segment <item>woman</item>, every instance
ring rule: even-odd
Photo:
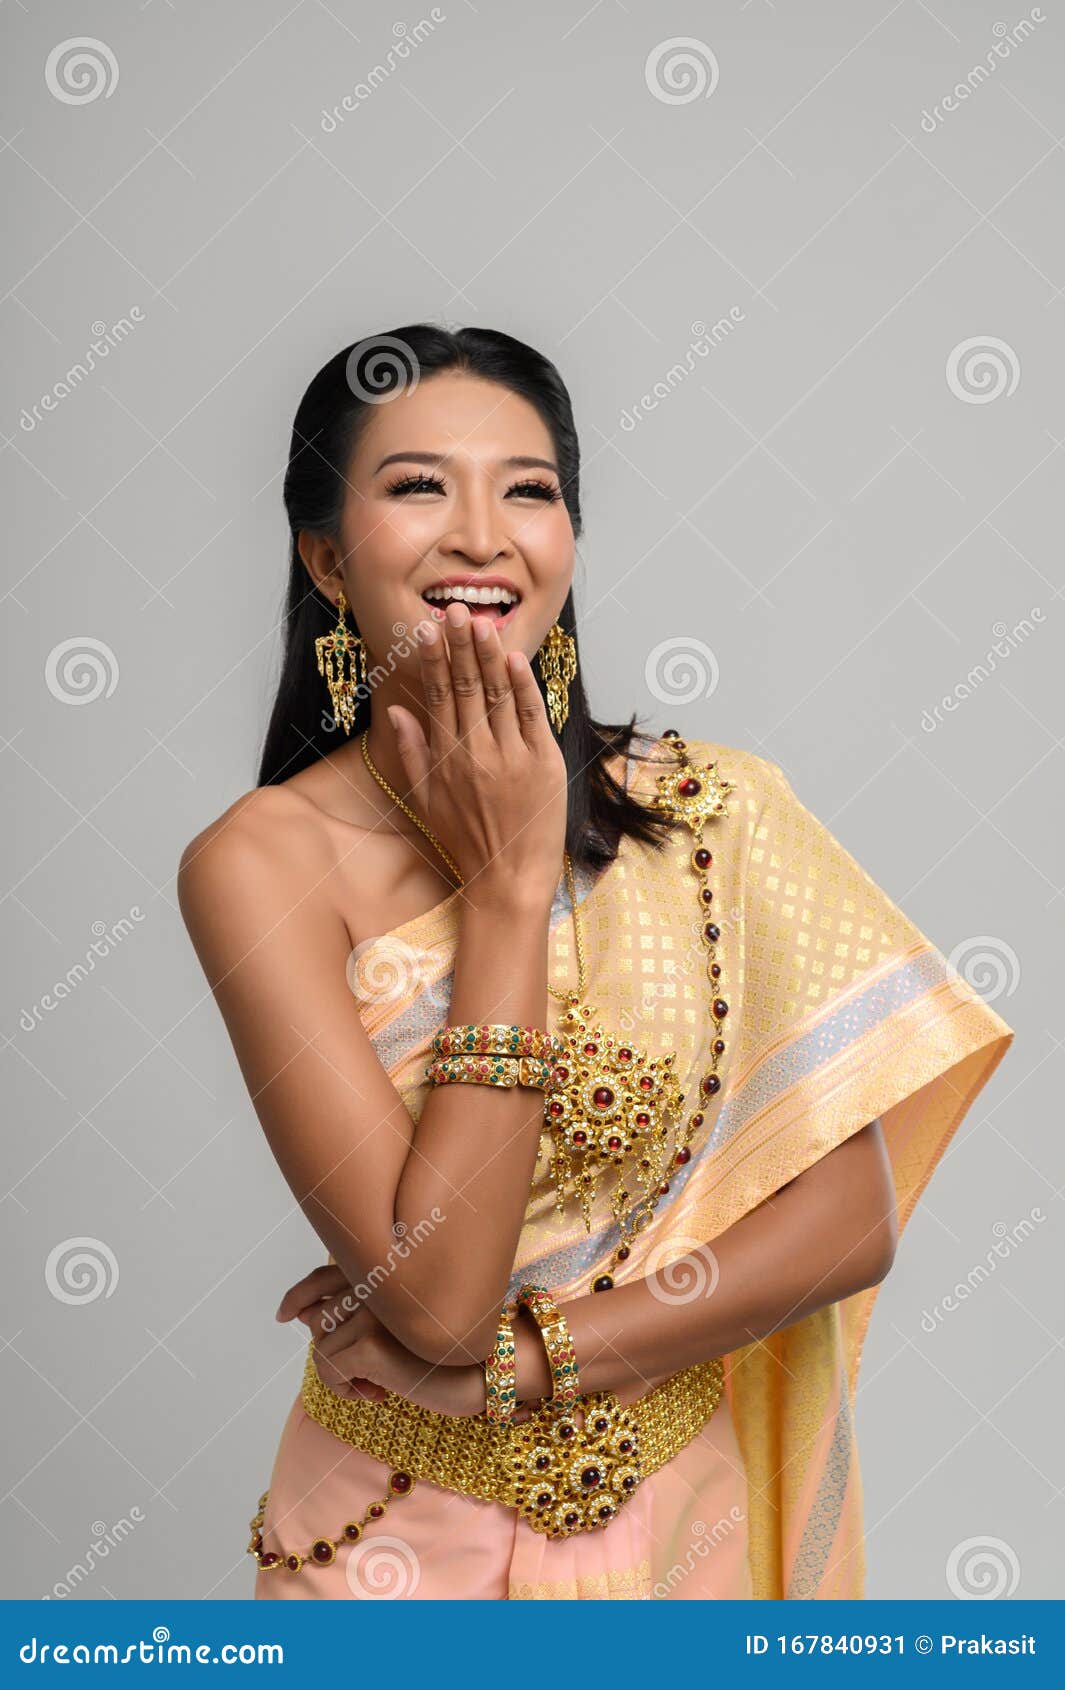
[[[418,325],[341,352],[317,374],[297,411],[284,493],[293,540],[284,667],[257,786],[187,847],[179,874],[180,904],[276,1161],[331,1259],[284,1295],[277,1317],[307,1323],[308,1361],[251,1534],[259,1598],[831,1598],[863,1595],[861,1492],[852,1416],[861,1348],[875,1295],[925,1182],[1013,1034],[798,800],[778,766],[737,747],[593,722],[581,681],[571,586],[580,521],[577,444],[569,397],[554,366],[509,336]]]

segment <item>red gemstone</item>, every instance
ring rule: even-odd
[[[713,1052],[719,1055],[723,1053],[725,1049],[725,1041],[719,1038],[714,1041],[712,1048]]]
[[[553,1499],[551,1491],[541,1491],[537,1497],[537,1506],[542,1509],[547,1507]]]
[[[646,1075],[640,1078],[640,1088],[646,1091],[652,1090],[654,1085],[653,1079]]]
[[[669,1193],[670,1189],[670,1185],[667,1181],[659,1187],[659,1195],[663,1196]]]
[[[618,1446],[620,1453],[627,1454],[631,1452],[633,1447],[632,1441],[628,1439],[625,1439],[620,1442]]]
[[[385,1512],[385,1506],[379,1503],[375,1503],[369,1507],[368,1512],[371,1518],[377,1519],[382,1517]]]
[[[678,1165],[685,1165],[691,1160],[691,1152],[689,1148],[685,1147],[681,1147],[676,1153],[675,1160]]]
[[[720,927],[715,923],[707,923],[704,928],[704,934],[708,941],[715,942],[720,938]]]
[[[540,1454],[535,1461],[535,1466],[538,1471],[544,1471],[548,1469],[550,1465],[550,1457],[545,1454]]]
[[[688,777],[680,783],[677,790],[680,796],[685,797],[695,797],[702,789],[702,785],[700,781],[693,777]]]
[[[637,1124],[644,1127],[650,1123],[650,1116],[645,1112],[638,1112],[635,1118]]]
[[[607,1419],[600,1416],[594,1421],[594,1428],[597,1432],[602,1433],[608,1429],[609,1423]]]
[[[587,1142],[587,1134],[582,1131],[578,1130],[573,1133],[572,1137],[573,1143],[582,1145]]]
[[[718,1020],[722,1019],[728,1014],[728,1003],[722,998],[715,999],[712,1007],[714,1016]]]
[[[604,1108],[608,1107],[613,1103],[615,1095],[612,1088],[605,1086],[596,1087],[592,1094],[592,1101],[597,1107]]]
[[[579,1515],[573,1512],[570,1512],[565,1515],[564,1521],[565,1525],[571,1528],[577,1525],[579,1521]]]
[[[623,1141],[615,1135],[611,1135],[606,1142],[609,1149],[616,1150],[620,1149]]]
[[[334,1555],[334,1546],[332,1541],[322,1539],[316,1541],[312,1547],[311,1554],[315,1561],[324,1564],[330,1562]]]
[[[696,867],[701,870],[704,870],[710,866],[713,860],[711,852],[707,848],[703,847],[696,850],[693,859]]]
[[[583,1470],[580,1477],[580,1481],[583,1487],[589,1489],[597,1487],[601,1483],[602,1477],[599,1467],[594,1466],[589,1466]]]
[[[711,977],[716,980],[721,976],[721,966],[715,963],[710,966],[709,972]]]
[[[405,1494],[411,1490],[413,1482],[410,1475],[402,1471],[392,1473],[389,1482],[391,1490],[398,1494]],[[501,1366],[505,1367],[507,1365],[504,1361]]]
[[[700,900],[704,905],[708,905],[712,902],[714,894],[712,889],[705,885],[700,891]]]
[[[277,1554],[273,1552],[267,1552],[261,1555],[260,1561],[262,1566],[271,1566],[277,1563],[279,1558]]]
[[[628,1259],[631,1253],[628,1246],[621,1246],[616,1253],[616,1257],[618,1261],[623,1261]]]
[[[619,1059],[627,1061],[631,1059],[633,1054],[632,1050],[628,1047],[620,1047],[617,1053]]]
[[[697,1113],[691,1117],[691,1125],[693,1129],[698,1129],[703,1124],[704,1118],[701,1113]]]
[[[361,1537],[362,1529],[358,1523],[354,1522],[350,1522],[344,1526],[344,1534],[345,1538],[351,1541],[356,1541]]]
[[[297,1571],[300,1566],[300,1561],[297,1555],[293,1554],[286,1557],[286,1564],[290,1570]]]
[[[583,1047],[583,1053],[590,1056],[596,1054],[598,1047],[595,1042],[588,1042]]]
[[[560,1101],[556,1100],[549,1104],[548,1109],[548,1113],[552,1116],[556,1118],[560,1116],[564,1113],[564,1106]]]
[[[702,1082],[702,1090],[708,1095],[716,1095],[722,1085],[719,1076],[711,1073],[705,1076]]]

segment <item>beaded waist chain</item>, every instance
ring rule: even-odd
[[[716,1358],[673,1374],[631,1405],[621,1405],[612,1392],[585,1394],[570,1411],[547,1403],[524,1422],[493,1426],[484,1414],[461,1418],[426,1409],[394,1393],[379,1401],[341,1396],[319,1378],[310,1344],[300,1396],[307,1415],[343,1441],[384,1462],[410,1480],[421,1478],[445,1488],[516,1508],[534,1530],[558,1538],[607,1526],[644,1478],[664,1465],[693,1440],[721,1402],[724,1378],[722,1361]]]

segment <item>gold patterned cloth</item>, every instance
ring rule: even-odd
[[[615,1280],[620,1284],[666,1268],[722,1232],[874,1118],[882,1123],[894,1178],[900,1235],[964,1115],[1008,1048],[1014,1033],[797,797],[779,767],[752,753],[685,736],[693,764],[710,762],[731,782],[727,815],[706,824],[723,990],[729,1004],[721,1093],[703,1105],[704,1124]],[[853,1419],[861,1352],[878,1287],[872,1287],[725,1357],[726,1397],[699,1439],[644,1483],[608,1529],[560,1542],[484,1512],[497,1506],[447,1492],[452,1554],[442,1562],[417,1514],[423,1484],[388,1527],[422,1543],[420,1594],[588,1598],[854,1598],[864,1596],[863,1495]],[[674,1050],[687,1116],[694,1107],[713,1032],[688,829],[682,828],[659,850],[625,838],[615,861],[597,876],[577,872],[590,1000],[607,1026],[632,1037],[652,1058]],[[354,953],[348,978],[382,1063],[416,1119],[429,1091],[423,1074],[432,1036],[446,1019],[460,914],[458,893]],[[545,1142],[515,1259],[511,1293],[526,1279],[548,1286],[560,1303],[589,1294],[590,1278],[608,1265],[617,1234],[606,1190],[599,1193],[588,1233],[574,1202],[557,1216]],[[381,1467],[306,1422],[295,1404],[270,1481],[274,1523],[287,1541],[301,1536],[300,1498],[314,1497],[308,1539],[342,1524],[339,1465],[380,1493]],[[572,923],[563,884],[552,913],[548,961],[551,983],[563,989],[577,982]],[[643,741],[630,759],[629,790],[648,799],[675,759],[666,742]],[[266,1584],[259,1573],[256,1595],[300,1595],[319,1574]],[[562,1009],[552,998],[552,1030]]]

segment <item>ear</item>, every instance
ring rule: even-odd
[[[338,552],[334,542],[327,536],[310,530],[299,530],[297,545],[300,557],[314,586],[321,592],[323,596],[335,605],[339,590],[343,583]]]

